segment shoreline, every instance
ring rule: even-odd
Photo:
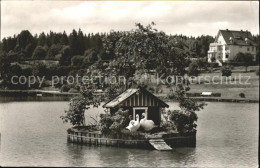
[[[0,90],[0,97],[17,97],[21,98],[22,97],[37,98],[40,102],[42,97],[43,100],[50,98],[50,100],[52,100],[51,98],[69,98],[74,96],[79,95],[79,93],[75,93],[63,92],[56,91],[38,90]],[[243,103],[259,103],[259,99],[238,98],[234,98],[214,97],[191,97],[191,96],[189,97],[199,101],[219,102],[224,102]],[[164,101],[173,102],[171,101],[175,102],[177,100],[167,98],[166,96],[154,94],[158,97]]]

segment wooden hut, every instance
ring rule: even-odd
[[[153,120],[156,125],[160,125],[161,117],[161,108],[167,108],[170,106],[151,93],[144,88],[131,88],[133,89],[128,89],[112,100],[103,105],[103,107],[107,108],[110,112],[112,114],[114,113],[120,108],[124,109],[129,111],[129,115],[132,115],[134,120],[136,119],[135,117],[137,113],[139,115],[139,119],[141,119],[142,112],[146,114],[148,120]]]

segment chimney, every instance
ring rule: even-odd
[[[229,31],[227,28],[226,31]]]

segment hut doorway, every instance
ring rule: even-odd
[[[148,108],[146,107],[141,108],[143,107],[135,107],[137,108],[133,108],[133,116],[134,120],[136,120],[136,116],[138,113],[139,117],[139,122],[142,118],[142,113],[145,113],[147,117],[147,114]]]

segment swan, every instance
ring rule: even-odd
[[[131,120],[132,118],[131,114],[129,117],[130,121],[128,127],[127,125],[126,129],[131,130],[134,124],[135,120]]]
[[[142,113],[142,117],[143,117],[145,118],[141,119],[140,124],[144,129],[146,131],[148,131],[155,127],[155,125],[153,121],[151,120],[147,120],[147,115],[146,117],[145,113]]]
[[[126,128],[127,129],[131,131],[132,131],[135,121],[133,120],[131,120],[129,124]]]
[[[131,120],[128,127],[125,127],[131,131],[129,132],[134,132],[138,130],[140,126],[139,117],[138,113],[136,116],[136,120]]]

